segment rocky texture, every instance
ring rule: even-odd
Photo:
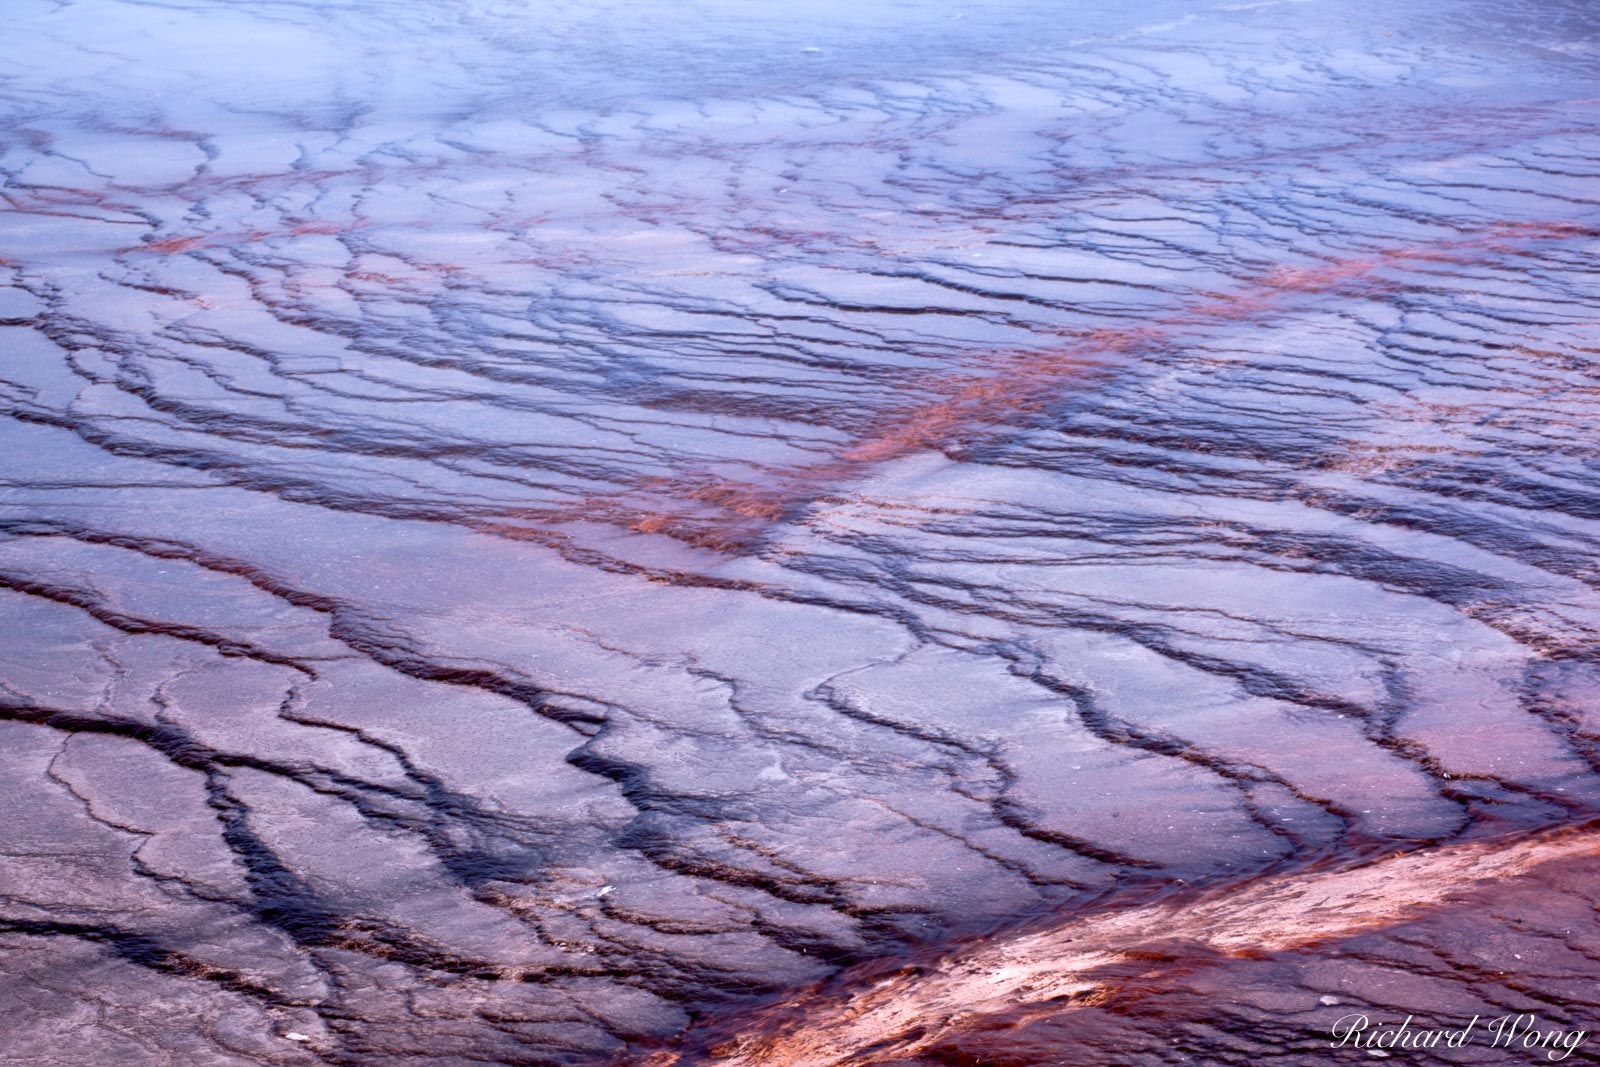
[[[1499,840],[1584,823],[1596,814],[1600,511],[1596,360],[1600,60],[1592,4],[1461,2],[841,4],[787,6],[254,0],[12,0],[0,49],[0,490],[0,983],[7,1021],[0,1062],[23,1064],[578,1064],[657,1053],[693,1026],[857,964],[1047,913],[1058,920],[1181,885],[1238,884],[1468,839]],[[1587,956],[1518,979],[1556,1001],[1598,970]],[[1467,964],[1440,971],[1442,1013],[1473,1004]],[[1302,1033],[1292,1020],[1264,1047],[1289,1055]]]
[[[781,1008],[758,1011],[695,1035],[690,1048],[650,1058],[657,1067],[710,1061],[740,1067],[877,1065],[1226,1064],[1349,1062],[1392,1057],[1442,1063],[1596,1062],[1594,972],[1600,953],[1592,887],[1600,868],[1600,843],[1589,826],[1581,833],[1547,833],[1517,842],[1422,850],[1349,869],[1269,877],[1204,891],[1178,891],[1162,902],[1110,909],[946,952],[858,967]]]

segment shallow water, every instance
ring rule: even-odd
[[[1470,839],[1526,838],[1600,815],[1599,408],[1600,44],[1587,2],[941,3],[620,3],[12,0],[0,55],[0,761],[0,994],[13,1032],[0,1056],[22,1064],[572,1064],[634,1059],[848,967],[1204,886],[1237,886]],[[1195,1030],[1179,998],[1138,1040],[1192,1039],[1215,1061],[1304,1052],[1295,1021],[1247,1048]],[[1600,978],[1590,958],[1521,980],[1550,1012],[1585,1004],[1565,978]],[[1449,964],[1429,1010],[1466,1010],[1476,971]],[[1093,1058],[1081,1044],[1061,1062],[1134,1062],[1122,1029]]]

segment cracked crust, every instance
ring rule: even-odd
[[[743,1024],[792,1063],[901,1055],[930,1062],[1102,1063],[1238,1062],[1311,1056],[1322,992],[1446,1016],[1484,1006],[1580,1017],[1594,1006],[1587,852],[1529,864],[1600,813],[1597,246],[1594,5],[1577,0],[1074,5],[1018,0],[978,12],[864,0],[828,13],[696,5],[268,0],[10,0],[0,50],[0,930],[0,1064],[568,1065],[735,1054]],[[1116,942],[1065,1008],[1003,981],[981,1006],[937,969],[1126,916],[1169,931]],[[1307,942],[1249,908],[1328,885],[1375,909],[1453,887],[1472,898]],[[846,1033],[829,1014],[862,977],[916,965],[870,1001],[922,1025]],[[1553,945],[1564,951],[1474,954],[1471,938]],[[758,1007],[804,990],[798,1019]]]

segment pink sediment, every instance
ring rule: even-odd
[[[1044,1022],[1070,1032],[1071,1015],[1106,1003],[1131,983],[1146,991],[1197,963],[1219,965],[1330,944],[1422,919],[1449,921],[1454,908],[1475,912],[1463,895],[1539,889],[1540,877],[1567,864],[1600,858],[1600,830],[1589,828],[1542,833],[1513,843],[1485,842],[1400,854],[1350,869],[1273,876],[1216,891],[1183,893],[1157,903],[1107,910],[922,958],[918,966],[869,964],[774,1007],[726,1021],[715,1030],[728,1036],[710,1046],[704,1060],[679,1051],[657,1053],[637,1062],[652,1067],[709,1061],[729,1067],[865,1067],[870,1064],[911,1062],[930,1049],[961,1047],[963,1035],[1024,1028]]]

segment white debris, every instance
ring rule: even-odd
[[[310,1036],[295,1031],[291,1031],[283,1035],[288,1040],[299,1042],[308,1042],[312,1040]]]
[[[615,890],[615,886],[608,884],[603,886],[597,891],[596,896],[602,898],[606,896]]]
[[[1338,1005],[1340,1001],[1338,997],[1331,995],[1324,995],[1319,998],[1319,1003],[1326,1006]]]

